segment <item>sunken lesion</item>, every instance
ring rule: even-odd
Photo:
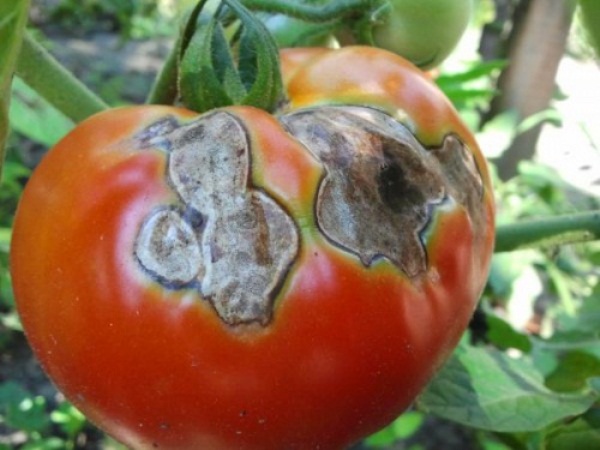
[[[179,122],[173,115],[168,115],[164,117],[146,127],[138,132],[134,139],[135,143],[141,149],[155,146],[163,148],[167,146],[168,142],[165,138],[168,134],[172,132],[180,126]]]
[[[432,154],[439,162],[443,169],[448,181],[449,185],[453,187],[453,194],[458,202],[466,207],[469,211],[472,217],[476,217],[480,207],[484,192],[484,186],[482,177],[472,152],[456,135],[447,135],[440,146],[429,149]]]
[[[151,133],[148,129],[143,134],[145,141],[158,143],[169,152],[167,179],[180,198],[183,207],[157,207],[140,227],[134,252],[142,268],[159,283],[171,288],[194,287],[210,302],[222,320],[231,325],[253,322],[265,324],[271,319],[273,300],[298,252],[299,243],[296,225],[284,208],[266,193],[252,186],[250,181],[251,161],[249,143],[245,130],[238,120],[226,112],[214,112],[189,123],[175,127],[155,124],[153,130],[166,130],[166,133]]]
[[[204,267],[198,239],[198,230],[185,217],[178,209],[169,207],[155,209],[146,219],[139,232],[135,249],[138,260],[143,263],[144,268],[163,284],[173,288],[181,288],[192,284],[198,279],[202,277]]]
[[[299,252],[299,232],[289,213],[267,193],[251,184],[252,165],[250,143],[241,121],[225,111],[215,111],[183,124],[172,117],[166,117],[142,130],[135,139],[138,148],[160,148],[168,154],[166,180],[179,197],[177,204],[156,206],[141,225],[134,248],[135,257],[144,271],[157,282],[170,289],[196,289],[212,306],[223,322],[232,325],[254,322],[267,325],[272,316],[273,302]],[[333,244],[354,255],[368,268],[384,257],[411,278],[420,276],[428,270],[425,233],[440,208],[459,206],[467,211],[474,227],[481,229],[486,219],[482,208],[484,185],[472,152],[457,136],[447,135],[438,147],[425,148],[407,127],[385,113],[371,108],[346,106],[313,108],[287,114],[279,118],[283,125],[323,165],[324,171],[314,202],[317,229]]]
[[[284,116],[280,119],[287,128],[324,166],[325,172],[316,197],[316,221],[323,234],[336,245],[357,255],[365,266],[370,266],[379,258],[386,258],[410,277],[415,277],[427,271],[427,255],[423,235],[438,207],[452,200],[463,205],[474,215],[479,214],[483,184],[470,151],[455,136],[447,136],[439,148],[427,149],[420,144],[408,128],[381,111],[364,107],[320,107],[296,112]]]

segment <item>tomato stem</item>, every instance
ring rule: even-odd
[[[495,252],[506,252],[529,248],[551,247],[600,239],[600,209],[582,213],[542,218],[534,220],[501,225],[497,227]]]
[[[327,22],[358,14],[362,16],[366,11],[370,11],[382,3],[381,0],[340,0],[317,5],[281,0],[242,0],[244,6],[251,10],[277,14],[283,14],[287,16],[311,22]]]
[[[9,130],[9,106],[11,95],[11,86],[14,69],[16,64],[22,43],[22,39],[27,21],[29,6],[29,0],[20,1],[15,0],[11,1],[4,1],[0,7],[0,17],[2,17],[2,24],[0,27],[0,40],[2,43],[0,50],[0,175],[1,177],[5,151],[5,145]]]
[[[28,33],[25,33],[23,42],[16,69],[16,74],[32,88],[34,89],[52,105],[75,122],[79,122],[94,114],[109,108],[107,104],[88,88],[63,66]]]

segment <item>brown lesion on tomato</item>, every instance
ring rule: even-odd
[[[484,193],[484,186],[482,177],[472,152],[456,135],[447,135],[444,139],[441,146],[428,149],[438,161],[443,169],[447,182],[450,187],[452,195],[457,202],[465,207],[469,212],[470,217],[477,227],[481,226],[484,219],[484,213],[481,207]]]
[[[253,322],[265,324],[271,319],[273,300],[299,250],[298,232],[295,224],[284,208],[265,192],[251,185],[251,154],[245,129],[235,117],[225,112],[217,111],[177,127],[155,124],[154,130],[167,129],[167,134],[144,132],[142,142],[154,143],[169,152],[167,180],[180,197],[182,205],[156,208],[141,226],[135,248],[135,254],[142,268],[158,282],[169,288],[195,288],[210,302],[222,320],[231,325]]]
[[[456,137],[448,136],[439,148],[427,149],[420,144],[408,128],[381,111],[369,108],[344,106],[312,108],[285,115],[280,119],[291,133],[324,165],[325,171],[315,201],[317,225],[330,242],[356,255],[365,266],[370,266],[379,258],[386,258],[409,276],[414,277],[426,272],[428,266],[426,248],[423,235],[439,206],[453,201],[465,206],[472,215],[479,215],[482,182],[470,152]]]

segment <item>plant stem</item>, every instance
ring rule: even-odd
[[[497,228],[495,252],[505,252],[527,248],[549,247],[600,239],[600,210],[576,214],[557,216],[517,223],[502,225]]]
[[[342,17],[347,17],[354,14],[364,15],[365,11],[367,11],[382,3],[381,0],[339,0],[320,5],[304,4],[296,1],[276,0],[242,0],[243,5],[251,10],[277,14],[283,14],[287,16],[311,22],[326,22],[334,20],[338,20]]]
[[[106,103],[90,90],[59,62],[28,33],[26,33],[23,42],[16,70],[16,74],[24,80],[30,87],[34,89],[52,105],[76,123],[81,121],[94,114],[109,108]]]
[[[29,8],[29,0],[3,0],[0,4],[0,40],[2,44],[0,47],[0,178],[5,155],[5,145],[9,130],[9,107],[11,96],[11,86],[14,71],[22,43],[22,37],[26,26]]]

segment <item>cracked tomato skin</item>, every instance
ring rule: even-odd
[[[139,449],[342,449],[379,429],[403,412],[453,350],[470,318],[486,279],[493,238],[492,192],[485,163],[474,140],[443,95],[415,67],[386,52],[367,48],[292,50],[281,54],[290,103],[278,117],[250,107],[232,107],[203,115],[167,106],[142,106],[110,110],[84,121],[52,149],[29,180],[16,216],[11,254],[12,277],[19,311],[31,347],[58,388],[95,423],[130,448]],[[298,140],[282,117],[303,109],[350,104],[375,109],[403,124],[426,149],[439,147],[446,136],[454,136],[464,144],[480,190],[470,198],[427,202],[427,219],[417,231],[425,256],[425,268],[408,275],[384,255],[367,261],[337,242],[315,203],[326,176],[342,168],[326,170],[309,143]],[[229,233],[229,216],[240,208],[252,215],[257,202],[266,205],[267,219],[258,219],[258,230],[271,230],[273,216],[279,232],[295,237],[271,244],[269,258],[288,262],[264,288],[262,308],[246,306],[254,300],[241,291],[238,309],[217,306],[232,288],[216,264],[218,236],[207,236],[213,222]],[[222,175],[211,185],[202,182],[214,173],[204,168],[177,173],[180,162],[211,150],[221,144],[194,144],[210,126],[240,127],[248,154],[244,160],[238,142],[228,138],[235,162],[246,180],[243,189]],[[184,279],[190,267],[161,259],[169,247],[199,260],[193,280]],[[171,224],[148,229],[148,248],[140,230],[149,225],[153,211],[166,211]],[[234,198],[232,205],[203,210],[197,198]],[[373,133],[388,143],[386,118]],[[213,186],[221,180],[229,194],[220,197]],[[236,249],[226,241],[218,249],[223,255]],[[263,267],[254,253],[245,265]],[[355,115],[331,119],[334,127]],[[167,269],[153,268],[154,261],[165,262]],[[201,219],[186,218],[194,207]],[[201,250],[191,249],[197,237]]]

